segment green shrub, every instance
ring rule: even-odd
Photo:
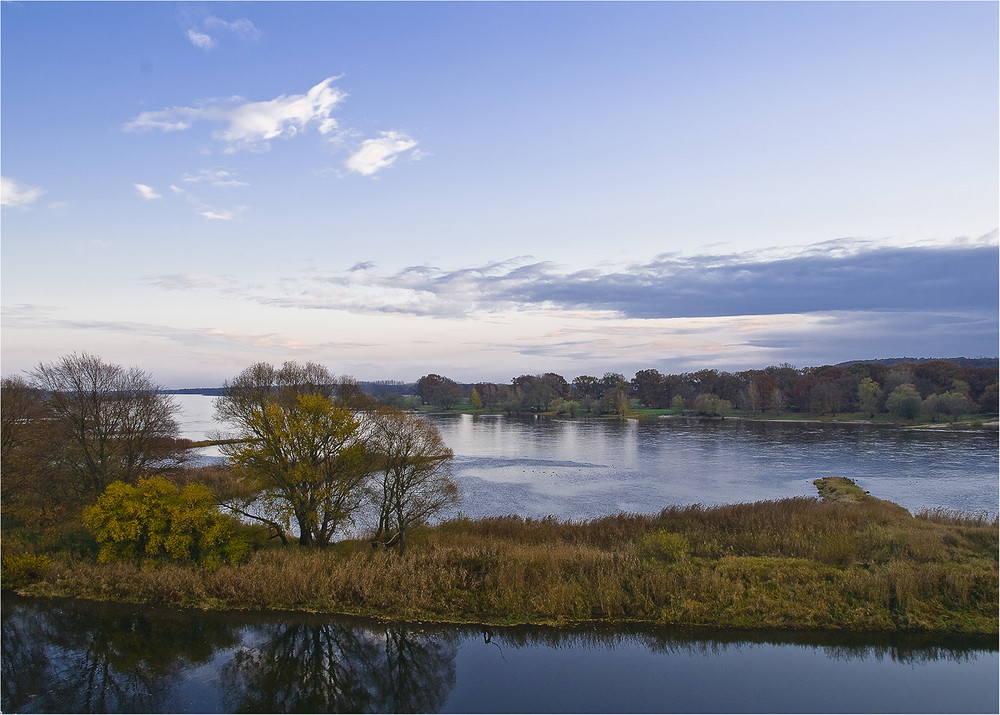
[[[639,559],[672,563],[683,560],[688,556],[690,549],[690,544],[682,534],[661,530],[642,537],[637,543]]]
[[[84,510],[83,523],[91,530],[100,546],[98,557],[101,562],[150,559],[155,562],[163,560],[194,561],[210,569],[244,560],[253,550],[252,540],[234,519],[219,513],[206,486],[196,483],[188,484],[182,489],[159,477],[141,478],[135,486],[119,482],[111,483],[94,505]]]

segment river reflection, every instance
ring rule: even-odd
[[[389,624],[308,614],[211,613],[61,600],[31,600],[3,596],[2,711],[11,712],[996,712],[998,683],[997,639],[960,637],[717,631],[640,628],[545,629]]]

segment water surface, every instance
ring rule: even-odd
[[[211,613],[125,605],[4,597],[1,710],[7,712],[662,712],[997,712],[998,660],[996,639],[771,632],[756,633],[658,628],[494,628],[388,623],[305,614]]]
[[[622,422],[592,419],[568,420],[504,416],[438,415],[429,417],[455,454],[454,473],[462,492],[461,512],[474,518],[515,513],[524,516],[587,519],[620,512],[652,513],[670,505],[734,503],[799,496],[816,496],[813,479],[831,476],[849,477],[876,496],[898,503],[912,511],[939,507],[964,511],[997,513],[1000,490],[997,430],[920,430],[872,425],[778,422],[670,420]],[[184,436],[199,440],[221,427],[212,420],[212,397],[194,395],[174,396],[182,407],[181,422]],[[204,455],[218,459],[218,450],[206,450]]]

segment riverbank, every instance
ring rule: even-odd
[[[217,609],[302,610],[391,619],[494,624],[561,624],[603,621],[745,628],[829,629],[861,631],[932,631],[996,634],[998,630],[998,522],[941,511],[912,516],[898,505],[871,497],[847,480],[816,480],[824,499],[797,498],[715,507],[671,507],[655,515],[616,515],[579,523],[506,517],[475,520],[455,519],[423,531],[403,555],[374,550],[365,542],[343,542],[326,550],[270,548],[257,552],[245,563],[212,571],[179,564],[98,563],[93,559],[57,554],[30,573],[17,574],[5,567],[4,584],[24,595],[73,597]]]

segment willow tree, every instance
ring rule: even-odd
[[[364,483],[371,470],[371,456],[367,447],[363,422],[349,407],[333,401],[334,381],[325,367],[313,364],[286,363],[281,369],[259,362],[225,385],[226,391],[216,402],[217,416],[234,428],[230,442],[220,447],[246,485],[244,496],[226,501],[227,506],[276,528],[284,540],[283,528],[297,527],[300,545],[326,546],[340,528],[350,521],[362,500]]]

